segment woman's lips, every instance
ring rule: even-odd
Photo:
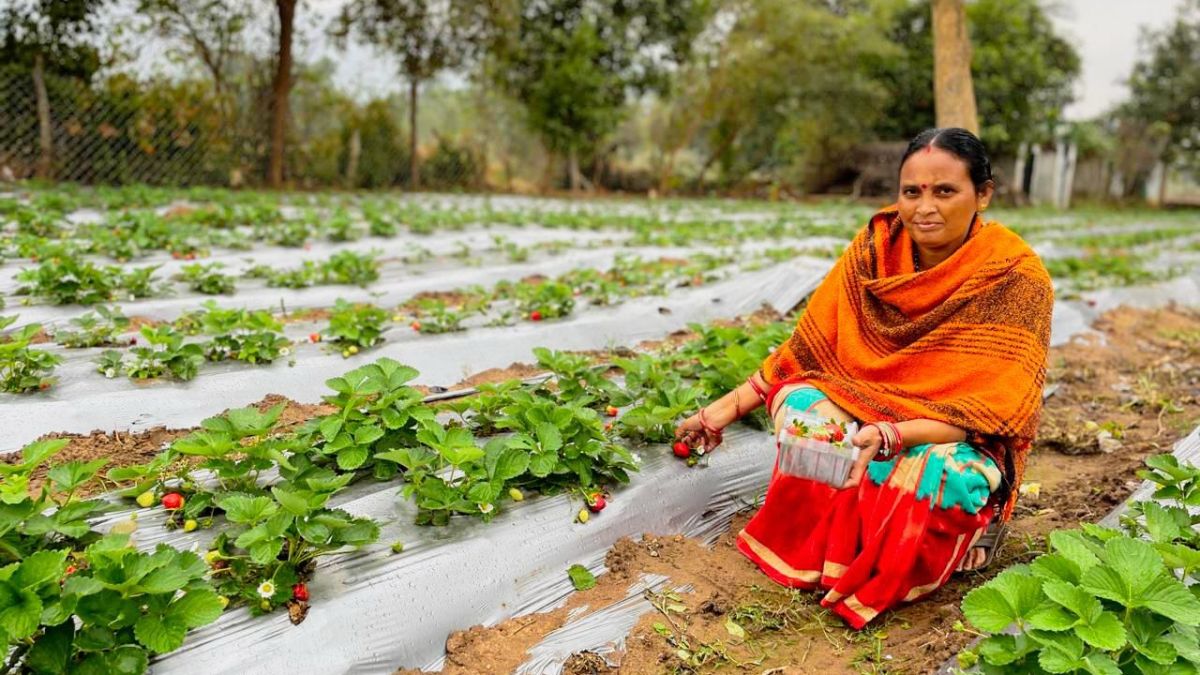
[[[914,227],[922,231],[928,231],[936,229],[943,226],[943,223],[929,222],[914,222]]]

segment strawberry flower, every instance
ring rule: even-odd
[[[257,591],[260,596],[265,599],[271,598],[275,593],[275,585],[269,580],[259,584]]]

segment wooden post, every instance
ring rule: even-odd
[[[936,123],[938,127],[962,127],[978,135],[979,125],[971,74],[971,48],[967,31],[964,4],[963,0],[932,0],[932,18],[934,45],[934,72]]]
[[[37,116],[39,127],[39,154],[36,166],[36,177],[43,179],[51,178],[53,167],[53,144],[50,107],[44,77],[44,56],[40,50],[35,54],[34,65],[32,75],[35,89]]]

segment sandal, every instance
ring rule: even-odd
[[[1007,531],[1007,524],[998,520],[993,520],[988,526],[984,533],[968,551],[969,552],[977,548],[983,548],[985,552],[984,560],[977,566],[969,570],[960,568],[956,571],[960,573],[973,572],[980,572],[986,570],[991,564],[1004,541]]]

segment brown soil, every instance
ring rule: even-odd
[[[1082,339],[1052,350],[1048,383],[1059,387],[1047,401],[1037,442],[1025,476],[1025,488],[1005,545],[987,572],[955,575],[947,585],[921,601],[888,613],[862,632],[851,631],[818,606],[812,594],[785,590],[767,579],[733,547],[734,536],[751,514],[741,514],[712,549],[684,537],[646,535],[639,541],[622,539],[608,552],[608,569],[595,589],[572,594],[565,608],[588,604],[593,610],[621,597],[642,572],[667,575],[670,589],[691,585],[693,591],[656,599],[660,609],[646,611],[628,637],[619,668],[609,668],[601,657],[585,652],[573,656],[565,673],[681,673],[735,670],[758,673],[929,673],[970,643],[972,635],[952,629],[962,616],[958,605],[966,592],[1010,565],[1031,560],[1043,549],[1047,532],[1102,518],[1140,483],[1135,474],[1146,456],[1166,451],[1200,421],[1200,313],[1173,307],[1153,312],[1121,308],[1105,315],[1096,325],[1104,339]],[[507,673],[525,659],[527,649],[566,621],[563,609],[548,613],[514,618],[490,628],[475,627],[452,635],[447,642],[447,673]],[[735,637],[726,625],[731,618],[747,633],[745,638]],[[1115,436],[1102,449],[1096,435],[1104,430]],[[691,662],[684,662],[679,649],[689,649]]]
[[[152,328],[156,327],[164,323],[144,316],[136,315],[129,318],[130,322],[125,332],[139,332],[143,326],[148,326]]]
[[[400,305],[400,309],[416,309],[422,300],[431,300],[440,301],[452,308],[462,306],[475,297],[474,295],[460,291],[452,290],[450,291],[424,291],[417,294],[407,301]]]
[[[547,372],[539,366],[518,362],[514,362],[505,368],[494,368],[485,370],[470,376],[451,386],[449,390],[457,390],[471,388],[486,383],[490,384],[502,382],[513,379],[523,379]]]
[[[108,432],[96,430],[88,434],[50,433],[40,439],[66,439],[70,441],[54,458],[56,464],[73,460],[86,461],[102,458],[110,460],[103,470],[149,462],[171,442],[192,432],[195,428],[173,429],[161,426],[138,432]],[[331,413],[335,408],[325,404],[306,405],[272,394],[254,405],[263,410],[283,402],[286,406],[280,417],[280,430],[285,430],[316,416]],[[101,484],[92,484],[81,492],[95,494],[124,486],[117,483],[108,482]],[[46,469],[44,467],[31,477],[31,490],[36,491],[43,483]],[[0,458],[13,464],[19,460],[19,452]]]
[[[297,310],[277,317],[283,324],[289,324],[303,322],[310,322],[326,321],[331,317],[332,313],[331,309],[319,308]]]

